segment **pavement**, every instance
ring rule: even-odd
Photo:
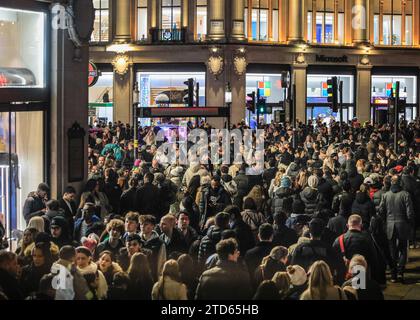
[[[387,274],[387,287],[384,291],[385,300],[420,300],[420,248],[415,249],[410,249],[408,263],[406,267],[406,271],[404,277],[404,284],[399,282],[395,283],[390,283],[390,273]],[[419,238],[419,232],[416,238]],[[420,243],[418,239],[418,247]]]

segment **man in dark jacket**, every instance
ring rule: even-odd
[[[216,248],[219,260],[215,268],[213,268],[204,272],[201,277],[196,292],[195,300],[249,300],[252,296],[250,278],[246,271],[243,270],[237,262],[240,254],[236,240],[231,238],[219,242]]]
[[[328,245],[321,241],[321,237],[324,230],[324,222],[317,218],[312,220],[309,224],[310,241],[298,245],[295,249],[292,256],[290,264],[293,265],[301,265],[307,272],[313,263],[319,260],[326,262],[329,266],[336,283],[341,284],[344,280],[345,271],[346,273],[344,262],[336,252]]]
[[[0,250],[0,293],[4,293],[9,300],[23,300],[24,298],[21,288],[16,277],[17,273],[18,264],[17,263],[17,257],[15,253],[9,252],[5,250]]]
[[[401,186],[403,190],[409,193],[413,203],[413,207],[415,218],[414,216],[414,221],[417,221],[417,219],[420,214],[420,186],[415,177],[414,176],[415,171],[413,166],[408,166],[403,169],[403,173],[401,177]],[[415,242],[416,242],[415,228],[413,228],[412,236],[410,240],[412,241],[414,247],[416,246]]]
[[[285,225],[287,219],[286,215],[282,212],[274,214],[274,218],[273,231],[274,229],[273,238],[273,246],[283,246],[287,248],[294,244],[298,242],[298,238],[297,234],[295,230],[290,228]]]
[[[125,245],[121,238],[125,231],[124,224],[125,223],[118,219],[113,219],[108,223],[106,228],[109,235],[109,238],[98,245],[95,251],[95,262],[99,257],[100,253],[104,251],[110,251],[113,255],[113,259],[117,259],[120,249],[124,247]]]
[[[77,212],[77,205],[75,199],[76,195],[76,191],[72,186],[68,186],[65,190],[63,196],[59,201],[59,206],[63,211],[64,209],[64,215],[69,225],[71,234],[73,235],[74,221],[74,217],[76,216]]]
[[[247,251],[245,255],[245,261],[248,268],[249,274],[251,279],[254,279],[255,270],[261,263],[263,258],[269,255],[273,246],[273,235],[274,231],[272,226],[266,223],[259,226],[258,238],[259,242],[257,243],[255,247]]]
[[[292,209],[293,197],[292,183],[291,179],[287,176],[282,176],[280,183],[280,187],[274,193],[272,198],[271,213],[274,215],[283,212],[291,213]]]
[[[36,192],[31,192],[25,201],[23,209],[23,215],[27,224],[31,218],[37,216],[41,216],[45,213],[46,209],[45,203],[47,199],[49,190],[48,184],[42,183],[39,184]]]
[[[220,181],[220,177],[215,176],[211,181],[211,185],[203,190],[199,205],[200,215],[200,225],[204,225],[208,218],[214,216],[218,213],[223,211],[227,206],[231,204],[231,200],[229,195],[226,191],[221,185]]]
[[[130,179],[129,184],[129,189],[123,192],[120,198],[120,213],[123,215],[130,211],[135,211],[136,209],[136,195],[139,181],[138,178],[134,177]]]
[[[160,221],[161,216],[159,216],[159,209],[158,211],[160,201],[159,194],[159,189],[153,183],[154,179],[154,175],[151,173],[146,173],[144,177],[144,185],[137,190],[136,197],[137,198],[136,203],[137,211],[140,215],[145,214],[151,214],[155,216],[157,221]]]
[[[189,248],[193,242],[197,240],[199,236],[196,230],[190,226],[190,220],[189,215],[187,212],[181,211],[178,216],[178,223],[177,228],[180,232],[186,244],[187,248]]]
[[[358,254],[363,256],[366,260],[370,268],[372,278],[381,284],[385,284],[386,281],[385,276],[385,266],[382,260],[380,260],[370,234],[362,231],[362,218],[358,215],[351,215],[348,220],[348,231],[344,234],[337,238],[333,245],[335,252],[343,257],[345,261],[350,261],[354,255]]]
[[[52,242],[54,243],[60,248],[67,245],[72,245],[71,233],[70,233],[68,224],[64,217],[65,216],[58,215],[51,220],[50,229],[51,234],[52,238]]]
[[[264,171],[262,177],[263,175],[263,179],[264,183],[267,187],[270,186],[271,181],[275,178],[277,171],[277,162],[275,158],[271,158],[268,162],[269,166],[269,168],[265,170]]]
[[[391,189],[387,193],[383,195],[381,203],[380,202],[379,213],[387,220],[387,235],[389,242],[392,259],[391,274],[393,282],[397,281],[397,272],[403,282],[403,277],[407,260],[407,246],[414,224],[414,217],[415,217],[412,200],[409,193],[401,188],[398,176],[393,176],[391,180]]]
[[[182,253],[186,253],[188,250],[185,240],[182,235],[180,231],[176,227],[176,218],[172,215],[167,215],[163,216],[160,222],[160,229],[161,233],[160,236],[161,241],[165,244],[166,248],[167,256],[168,258],[173,252]]]
[[[247,165],[243,164],[240,169],[234,180],[237,186],[237,194],[235,198],[234,199],[234,204],[240,208],[242,208],[243,204],[243,198],[250,192],[251,188],[249,181],[249,176],[247,176],[245,170],[246,170],[246,166]]]
[[[230,228],[235,232],[239,247],[240,252],[242,256],[250,249],[254,247],[255,243],[253,234],[251,229],[249,225],[244,222],[241,214],[241,210],[235,205],[230,205],[224,211],[230,215]]]
[[[76,220],[74,227],[74,235],[73,239],[78,242],[80,242],[81,238],[89,235],[93,231],[91,231],[95,225],[95,224],[100,223],[101,219],[95,215],[96,209],[94,203],[85,203],[85,204],[82,210],[82,217]]]
[[[206,236],[203,237],[200,242],[198,256],[198,262],[201,268],[205,263],[208,257],[214,253],[215,253],[217,243],[221,240],[221,236],[223,231],[229,229],[229,213],[221,212],[216,215],[215,220],[215,225],[210,227],[207,232]]]

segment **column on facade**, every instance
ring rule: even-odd
[[[226,36],[225,35],[225,0],[212,0],[208,2],[208,8],[209,12],[208,13],[209,18],[208,29],[208,36],[209,40],[214,40],[218,41],[225,40]]]
[[[221,75],[216,78],[210,73],[207,68],[206,75],[206,105],[210,107],[222,107],[225,105],[224,102],[225,99],[226,71]],[[225,123],[228,119],[220,118],[208,118],[207,121],[209,124],[216,128],[223,128]]]
[[[288,42],[295,43],[303,42],[305,33],[304,27],[305,23],[305,13],[306,15],[305,6],[305,0],[294,0],[289,2],[289,7],[288,14],[289,24],[288,22],[289,27],[288,32]]]
[[[352,23],[353,35],[352,42],[356,44],[362,44],[369,43],[369,4],[368,0],[354,0],[353,5],[353,10],[352,8],[353,16]]]
[[[133,116],[132,107],[132,101],[134,85],[135,77],[132,66],[131,65],[128,71],[123,77],[114,73],[114,80],[113,84],[114,92],[114,106],[113,117],[116,121],[120,121],[123,123],[132,123]]]
[[[238,40],[240,41],[245,40],[245,25],[244,16],[245,4],[245,0],[231,0],[231,6],[232,4],[231,13],[231,40]]]
[[[291,79],[293,79],[292,83],[296,84],[296,120],[298,121],[305,122],[306,114],[306,101],[307,79],[307,63],[302,64],[294,63],[292,66],[292,72]]]
[[[311,42],[313,43],[317,43],[317,36],[316,38],[317,32],[316,25],[317,7],[317,2],[316,0],[312,0],[312,12],[311,21],[312,37]]]
[[[230,81],[232,92],[231,118],[231,124],[235,124],[239,122],[244,119],[245,119],[246,115],[246,107],[245,109],[246,101],[246,75],[238,76],[235,72],[233,66],[230,71]]]
[[[418,46],[420,43],[420,0],[413,0],[413,45]]]
[[[50,130],[51,163],[49,168],[51,192],[51,197],[57,199],[61,196],[64,190],[68,185],[72,185],[76,190],[80,190],[84,187],[85,179],[87,176],[87,157],[86,159],[88,140],[88,88],[87,84],[89,56],[89,46],[84,46],[80,48],[80,54],[81,60],[74,60],[75,50],[73,43],[69,40],[67,30],[51,28],[51,81],[51,97],[50,118],[48,126]],[[84,142],[84,149],[80,151],[83,158],[83,181],[69,183],[69,142],[67,134],[68,130],[72,127],[75,122],[85,129],[86,134]],[[90,24],[89,21],[78,20],[80,24]]]
[[[372,66],[357,65],[357,75],[356,106],[356,116],[361,123],[370,120],[370,108],[371,92],[371,72]]]
[[[116,13],[115,14],[114,25],[115,35],[113,40],[117,43],[127,43],[131,42],[132,38],[131,33],[131,0],[119,0],[115,2],[115,9]]]

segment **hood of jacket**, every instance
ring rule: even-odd
[[[370,199],[368,195],[364,192],[358,192],[356,195],[355,199],[358,203],[363,204],[369,201]]]
[[[316,200],[316,199],[318,195],[318,191],[316,189],[312,189],[312,188],[307,187],[301,192],[301,196],[307,200],[313,201]]]
[[[83,275],[94,273],[98,270],[98,267],[96,263],[92,262],[90,262],[90,263],[87,267],[83,268],[77,267],[77,270]]]
[[[274,193],[277,197],[282,198],[284,198],[292,195],[293,193],[291,189],[290,188],[286,188],[280,187]]]
[[[216,226],[211,226],[208,231],[207,234],[208,238],[212,240],[217,242],[221,239],[222,233],[224,230]]]

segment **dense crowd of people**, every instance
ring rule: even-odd
[[[227,165],[209,162],[198,164],[161,163],[155,156],[161,142],[156,142],[157,127],[138,128],[139,150],[135,152],[133,128],[121,123],[97,124],[91,127],[89,137],[89,178],[81,195],[69,185],[60,199],[49,199],[49,186],[42,182],[27,198],[23,210],[27,226],[15,252],[0,250],[0,297],[4,299],[129,300],[231,300],[244,299],[269,300],[381,300],[387,281],[387,269],[392,282],[403,281],[408,249],[416,246],[416,228],[419,224],[420,210],[420,122],[400,122],[396,147],[392,125],[361,124],[355,119],[344,126],[341,139],[338,122],[328,126],[319,121],[307,124],[299,123],[295,131],[288,125],[272,124],[261,126],[264,131],[264,169],[261,174],[247,175],[248,164]],[[57,286],[57,279],[65,271],[67,286]],[[198,127],[208,131],[213,128],[203,121]],[[247,129],[246,123],[238,123],[234,128]],[[366,274],[360,278],[360,269]]]

